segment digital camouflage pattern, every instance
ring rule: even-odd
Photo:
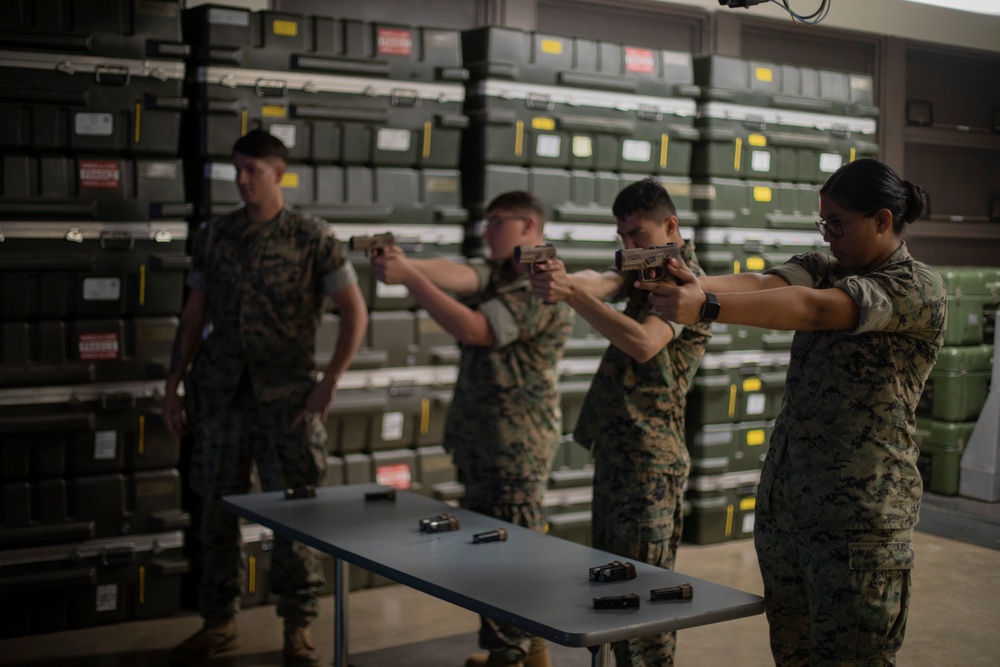
[[[790,507],[774,507],[777,512],[795,509],[795,527],[878,528],[911,528],[916,522],[923,485],[916,465],[918,450],[913,439],[916,406],[944,340],[947,294],[943,280],[933,269],[912,259],[904,244],[879,268],[868,274],[846,273],[831,255],[819,252],[794,257],[788,264],[769,270],[793,285],[827,288],[836,286],[846,291],[861,308],[861,318],[856,331],[799,331],[794,335],[782,406],[774,426],[761,476],[757,511],[768,511],[776,470],[784,470],[793,496]]]
[[[914,553],[911,546],[912,530],[782,530],[768,518],[758,519],[754,537],[764,586],[771,647],[776,666],[792,667],[892,666],[903,642],[908,610]]]
[[[687,474],[677,475],[661,472],[637,471],[626,464],[603,461],[595,464],[594,491],[592,506],[592,546],[626,559],[650,564],[672,570],[683,529],[683,496],[687,481]],[[661,667],[674,664],[676,632],[668,632],[613,643],[617,667]],[[617,445],[621,443],[609,440],[595,442],[595,447]]]
[[[513,492],[527,483],[543,482],[547,480],[561,432],[561,413],[558,388],[558,368],[572,324],[572,312],[567,304],[546,304],[531,296],[529,274],[517,274],[512,261],[489,266],[489,278],[481,282],[483,289],[466,303],[486,316],[498,341],[494,347],[462,346],[453,399],[447,416],[444,440],[467,486],[494,487],[499,495]],[[482,273],[487,268],[471,259],[469,264]]]
[[[252,463],[265,491],[319,483],[326,471],[326,431],[317,419],[294,431],[289,428],[313,385],[315,334],[326,294],[357,280],[329,226],[319,218],[286,206],[274,220],[251,224],[242,208],[202,225],[194,239],[188,285],[207,294],[209,332],[200,346],[187,387],[195,404],[194,439],[189,482],[202,503],[199,531],[204,562],[199,590],[201,613],[206,618],[230,615],[238,609],[242,574],[240,535],[236,517],[220,507],[221,496],[249,492]],[[276,536],[269,586],[278,599],[278,615],[302,621],[316,616],[316,594],[324,584],[317,554],[303,545]]]
[[[291,431],[288,427],[301,407],[247,407],[220,411],[200,410],[194,426],[195,443],[190,464],[190,485],[202,502],[198,532],[203,562],[201,578],[198,585],[200,614],[207,619],[228,616],[238,611],[242,583],[246,578],[246,565],[242,562],[238,516],[221,507],[221,497],[251,492],[251,461],[256,467],[256,475],[262,491],[273,491],[310,484],[320,485],[326,473],[326,430],[317,417],[303,429]],[[317,615],[316,596],[324,585],[321,563],[315,550],[276,534],[268,584],[270,592],[277,597],[276,610],[279,616],[296,620],[309,620]]]
[[[654,358],[641,364],[613,345],[608,347],[584,401],[573,439],[592,448],[595,468],[592,520],[592,543],[595,548],[672,570],[683,527],[682,501],[690,468],[690,456],[685,445],[685,397],[703,356],[711,334],[710,324],[702,322],[690,326],[674,326],[675,336]],[[614,650],[618,667],[657,667],[673,664],[677,634],[670,632],[615,643]],[[648,291],[635,288],[630,275],[625,278],[626,315],[638,322],[655,315],[648,300]],[[687,242],[682,249],[682,257],[696,275],[704,275],[695,256],[693,242]]]
[[[245,366],[255,395],[260,405],[291,402],[300,405],[313,386],[315,336],[326,293],[357,281],[356,275],[328,224],[319,218],[287,206],[275,220],[252,224],[242,208],[205,224],[198,230],[192,245],[192,270],[187,283],[208,295],[210,332],[202,344],[193,368],[203,398],[224,409],[235,394]]]
[[[573,313],[567,304],[546,304],[530,295],[530,274],[518,274],[513,262],[493,263],[473,258],[468,264],[479,273],[482,290],[464,302],[485,315],[497,341],[493,347],[463,345],[453,397],[447,416],[444,444],[451,453],[465,489],[464,505],[471,510],[537,530],[544,528],[542,500],[562,429],[558,387],[558,366],[571,330]],[[478,644],[512,663],[522,661],[527,652],[531,636],[517,628],[496,623],[492,618],[482,617]]]
[[[800,331],[794,336],[782,407],[774,427],[758,487],[755,538],[768,611],[774,656],[799,656],[781,665],[892,665],[905,628],[913,554],[910,542],[918,514],[923,485],[917,467],[918,450],[913,440],[916,406],[944,340],[948,296],[942,278],[931,268],[911,258],[904,244],[880,267],[869,273],[844,271],[832,256],[818,252],[799,256],[771,270],[793,285],[844,289],[860,307],[860,322],[855,331]]]
[[[687,475],[690,468],[690,457],[684,442],[684,417],[687,393],[711,335],[710,323],[700,322],[680,328],[680,333],[654,357],[645,363],[639,363],[614,346],[608,346],[586,396],[574,432],[574,439],[586,447],[601,440],[609,446],[592,449],[596,463],[613,462],[627,469],[666,472],[670,474]],[[629,275],[625,280],[626,316],[638,321],[655,315],[648,300],[649,292],[635,287]],[[682,249],[682,257],[696,275],[704,275],[694,253],[693,242],[688,241]],[[622,480],[622,487],[627,489],[628,481]]]

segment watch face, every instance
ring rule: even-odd
[[[720,311],[720,306],[714,294],[706,292],[706,301],[702,309],[702,319],[706,321],[715,321],[719,315]]]

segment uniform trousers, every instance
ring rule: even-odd
[[[212,413],[200,409],[194,431],[195,439],[190,472],[191,486],[202,504],[198,535],[203,569],[198,587],[200,614],[207,619],[232,615],[239,610],[240,597],[246,569],[241,556],[242,544],[237,516],[221,507],[221,500],[224,495],[248,493],[251,489],[251,472],[254,466],[263,492],[320,484],[326,472],[326,431],[318,419],[294,430],[289,427],[302,406],[257,407],[248,405]],[[276,535],[268,579],[269,590],[277,597],[276,610],[279,616],[297,622],[308,622],[317,615],[317,595],[325,582],[319,556],[312,548]]]

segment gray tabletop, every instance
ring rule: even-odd
[[[755,615],[763,612],[763,599],[759,596],[634,561],[636,579],[604,583],[589,581],[590,568],[626,558],[507,523],[407,491],[396,491],[396,500],[365,500],[365,493],[387,489],[375,484],[317,488],[315,498],[287,500],[282,492],[226,496],[222,503],[231,511],[331,555],[428,594],[568,647],[589,647],[620,640]],[[593,598],[629,594],[639,594],[641,608],[624,610],[595,610]],[[436,533],[421,532],[419,520],[444,513],[458,518],[459,530]],[[650,590],[689,583],[694,589],[690,600],[650,601]],[[502,527],[509,533],[506,541],[474,544],[472,535]]]

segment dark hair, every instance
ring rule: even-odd
[[[636,213],[654,219],[658,224],[668,217],[676,214],[676,208],[669,194],[659,181],[652,177],[648,177],[640,181],[632,183],[621,190],[613,203],[612,210],[614,217],[620,220]]]
[[[820,194],[826,194],[845,210],[868,215],[885,207],[893,214],[893,230],[899,235],[905,224],[914,222],[924,211],[926,204],[926,192],[919,186],[907,180],[901,179],[891,167],[875,159],[866,158],[847,163],[831,175],[820,189]]]
[[[487,208],[487,213],[496,210],[505,210],[515,212],[525,212],[530,211],[537,219],[540,227],[545,223],[545,209],[543,204],[539,198],[530,192],[522,191],[509,191],[496,196],[489,204]]]
[[[255,158],[276,158],[287,163],[288,155],[287,147],[278,138],[263,130],[255,129],[242,136],[234,143],[232,152]]]

